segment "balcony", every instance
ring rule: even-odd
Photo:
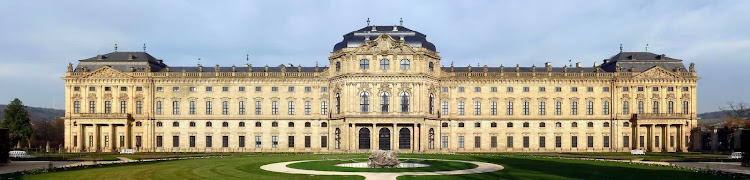
[[[673,113],[646,113],[642,114],[633,114],[633,117],[637,117],[639,119],[689,119],[695,114],[689,113],[691,114]]]
[[[104,118],[121,119],[125,119],[129,118],[130,115],[127,113],[82,113],[78,114],[73,114],[73,117],[90,118]]]

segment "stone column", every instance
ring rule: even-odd
[[[645,143],[645,147],[646,151],[651,152],[653,149],[652,142],[653,144],[653,134],[652,125],[646,125],[646,128],[647,132],[644,140],[646,141]]]
[[[655,124],[651,124],[649,128],[650,130],[649,141],[650,139],[650,151],[655,152],[656,150],[656,139],[655,134],[656,136],[655,129],[656,128]]]
[[[94,148],[95,152],[99,152],[101,149],[101,143],[100,145],[101,137],[100,126],[96,124],[93,125],[94,129],[94,136],[93,134],[94,140]]]
[[[129,123],[126,123],[125,126],[125,146],[124,148],[128,149],[132,149],[132,136],[131,128],[132,128]]]
[[[677,133],[678,131],[677,136],[675,139],[677,141],[676,144],[679,149],[679,152],[685,152],[687,151],[685,147],[684,136],[684,125],[678,125],[677,128],[678,128]]]
[[[391,132],[391,139],[390,139],[392,143],[391,144],[391,150],[399,150],[398,143],[398,138],[399,132],[398,134],[396,123],[393,123],[392,129]]]
[[[77,140],[75,141],[79,141],[78,145],[79,146],[75,148],[78,148],[79,152],[84,152],[85,150],[85,135],[86,137],[85,130],[85,126],[82,124],[80,124],[78,125],[79,129],[79,136]]]
[[[662,151],[665,152],[669,152],[668,140],[669,134],[668,132],[669,128],[669,124],[666,124],[662,126],[662,138],[661,138],[663,143],[662,147]]]
[[[641,149],[640,148],[639,137],[639,125],[638,125],[634,123],[633,125],[632,132],[632,146],[631,146],[633,150]]]
[[[372,129],[370,132],[371,136],[370,134],[371,139],[370,137],[371,144],[370,145],[371,150],[375,150],[379,149],[379,144],[377,143],[375,143],[379,141],[379,133],[376,129],[376,127],[375,123],[372,123]]]
[[[117,147],[116,136],[116,126],[114,124],[110,124],[111,131],[110,140],[110,146],[111,152],[116,152]]]

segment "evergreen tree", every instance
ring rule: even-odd
[[[20,141],[25,140],[30,145],[31,138],[34,133],[30,121],[29,112],[25,108],[21,101],[16,97],[7,107],[4,111],[5,113],[5,120],[0,124],[3,128],[7,128],[9,132],[9,136],[10,143],[15,144]]]

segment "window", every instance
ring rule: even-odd
[[[594,88],[592,87],[587,87],[587,92],[594,92]]]
[[[463,87],[458,87],[458,92],[465,92],[465,88]]]
[[[255,101],[255,114],[257,115],[261,115],[262,113],[262,105],[261,101]]]
[[[196,87],[189,87],[189,91],[191,92],[195,92],[196,91]]]
[[[179,136],[173,136],[172,140],[173,144],[173,147],[179,147]]]
[[[335,64],[335,68],[338,73],[341,69],[341,63],[340,62],[336,62]]]
[[[593,140],[594,142],[594,137],[592,136],[587,136],[587,147],[589,148],[593,148],[594,143]]]
[[[513,103],[512,101],[508,101],[506,105],[507,106],[506,109],[506,115],[513,115]]]
[[[311,87],[304,87],[304,91],[307,92],[311,92]]]
[[[529,92],[530,90],[530,88],[528,87],[523,87],[522,91],[523,89],[523,92]]]
[[[156,87],[156,91],[159,92],[163,92],[163,87]],[[93,88],[94,87],[90,87],[89,91],[90,89],[90,91],[94,91]]]
[[[492,122],[491,125],[491,127],[494,127],[492,128],[497,127],[497,123],[496,122]]]
[[[305,115],[310,115],[311,113],[311,102],[309,101],[305,101],[304,104],[304,109],[305,107],[304,111]]]
[[[674,112],[674,102],[672,101],[668,101],[667,112],[669,114],[673,114]]]
[[[208,147],[212,147],[212,136],[206,136],[206,140],[205,144],[206,142],[205,146]]]
[[[642,101],[638,101],[638,114],[643,114],[644,112],[644,102]]]
[[[689,91],[689,87],[682,87],[682,91],[685,92]]]
[[[491,110],[490,114],[493,115],[497,115],[497,102],[495,101],[491,101]]]
[[[296,146],[295,145],[294,136],[288,136],[288,147],[292,148]]]
[[[239,86],[238,91],[243,92],[245,91],[245,87],[240,87]]]
[[[603,125],[603,127],[610,127],[610,126],[609,122],[604,122]]]
[[[196,147],[196,136],[189,136],[189,142],[190,140],[189,145],[191,147]]]
[[[212,92],[212,87],[208,86],[206,88],[205,86],[205,91],[208,92]]]
[[[652,91],[654,92],[658,92],[659,91],[659,87],[652,87]]]
[[[528,115],[530,114],[529,109],[529,103],[528,101],[524,101],[523,104],[523,115]]]
[[[629,92],[629,87],[623,87],[622,90],[624,92]]]
[[[561,115],[562,112],[561,109],[562,102],[560,101],[556,101],[555,104],[555,115]]]
[[[560,148],[562,147],[562,143],[561,140],[562,142],[562,137],[560,136],[555,136],[555,148]]]
[[[278,92],[278,87],[273,87],[271,88],[272,92]]]
[[[539,92],[545,92],[546,90],[546,88],[544,87],[539,87]]]
[[[555,127],[561,127],[561,123],[560,122],[556,122],[555,125]]]
[[[288,87],[288,92],[294,92],[295,91],[295,87]]]
[[[577,92],[577,87],[571,87],[571,92]]]
[[[555,87],[555,92],[561,92],[562,90],[562,88],[560,87]]]
[[[571,136],[571,147],[573,148],[577,148],[577,143],[578,145],[577,140],[578,140],[577,136]]]
[[[194,101],[190,101],[189,104],[189,114],[194,115],[196,114],[196,102]]]
[[[622,112],[624,115],[628,115],[629,113],[629,102],[627,101],[623,101],[622,104]]]
[[[571,127],[577,127],[577,122],[572,122],[571,125]]]
[[[328,114],[328,105],[327,101],[322,101],[321,104],[321,114],[324,115]]]
[[[506,90],[508,92],[513,92],[513,87],[507,87]]]
[[[120,113],[124,113],[122,114],[126,113],[127,109],[127,101],[120,101]]]
[[[245,122],[239,122],[238,125],[238,127],[245,127]]]
[[[262,123],[260,122],[256,122],[255,125],[255,127],[262,127]]]
[[[441,107],[442,105],[442,114],[444,115],[448,115],[449,113],[449,105],[447,104],[450,104],[446,101],[443,101]]]
[[[229,127],[229,123],[227,122],[223,122],[222,125],[222,127]]]
[[[360,69],[366,70],[369,69],[369,60],[367,59],[361,59],[360,62]]]
[[[173,122],[173,127],[179,127],[179,122]]]
[[[402,59],[401,62],[401,69],[404,70],[408,70],[410,67],[410,61],[406,59]]]
[[[381,92],[380,97],[380,107],[381,105],[380,111],[384,113],[390,112],[389,111],[389,93],[387,92]],[[369,99],[368,101],[368,106],[369,104]],[[364,91],[363,93],[365,93]]]
[[[162,113],[162,101],[157,101],[156,104],[156,113],[157,115],[161,115]]]
[[[277,148],[278,146],[278,136],[272,136],[272,148]]]
[[[458,123],[458,127],[464,127],[464,123],[462,122],[460,123]]]
[[[435,140],[434,137],[435,139],[434,129],[430,128],[428,132],[428,149],[433,149],[435,148],[434,144]]]
[[[429,95],[428,103],[429,102],[428,106],[429,108],[429,112],[430,114],[434,114],[434,96],[431,92]]]
[[[295,115],[295,102],[293,101],[289,101],[288,104],[288,115]]]
[[[304,144],[305,148],[310,148],[311,146],[311,136],[305,136],[304,139]]]
[[[328,88],[326,87],[321,87],[321,92],[328,92]]]
[[[458,148],[464,148],[464,136],[458,136]]]
[[[544,136],[540,136],[539,139],[539,147],[542,148],[546,148],[546,137]]]
[[[464,115],[465,112],[464,107],[464,103],[463,101],[459,101],[458,104],[458,115]]]
[[[178,87],[173,87],[173,91],[175,92],[179,92],[180,90],[180,88]]]
[[[401,96],[401,112],[404,113],[408,113],[409,111],[409,93],[405,92],[402,92],[400,96]]]
[[[481,92],[481,87],[475,87],[474,90],[475,88],[475,92]]]
[[[623,127],[630,127],[630,126],[629,122],[623,122]]]
[[[340,97],[339,93],[336,93],[335,97],[336,101],[336,104],[335,108],[336,112],[334,113],[338,114],[340,113],[340,109],[341,105]]]
[[[629,147],[630,143],[630,141],[629,143],[630,139],[629,136],[623,136],[623,147]]]
[[[136,87],[136,91],[142,91],[142,87]]]
[[[107,114],[111,113],[112,105],[111,101],[105,101],[105,113],[109,113]]]
[[[278,115],[278,101],[272,101],[272,110],[271,114],[274,115]]]
[[[609,87],[603,87],[602,91],[605,92],[609,92]]]
[[[474,127],[481,127],[481,123],[477,122],[475,122]]]
[[[205,125],[207,127],[212,127],[212,122],[206,122]]]
[[[474,139],[474,148],[481,148],[481,136],[475,136]]]
[[[73,91],[80,91],[80,87],[77,86],[73,88]]]
[[[278,127],[278,122],[274,122],[276,121],[272,122],[271,126],[274,127]]]
[[[637,87],[637,91],[639,92],[643,92],[644,91],[644,87]]]
[[[212,101],[206,101],[206,115],[211,115],[212,113]]]
[[[239,136],[238,139],[238,143],[239,141],[238,147],[243,148],[245,147],[245,136]]]
[[[434,70],[434,63],[433,62],[429,62],[428,67],[430,72],[433,72]]]
[[[361,92],[360,95],[360,112],[365,113],[369,112],[369,93],[367,92]]]
[[[196,127],[196,123],[194,122],[190,122],[189,125],[191,127]]]
[[[587,101],[587,115],[593,115],[593,101]]]
[[[327,127],[327,123],[326,122],[322,122],[320,127]]]
[[[311,127],[311,123],[309,122],[305,122],[304,127]]]
[[[497,87],[491,87],[490,91],[493,92],[497,92]]]
[[[260,148],[262,146],[261,139],[262,141],[262,136],[255,136],[255,146],[256,148]]]
[[[507,148],[513,148],[513,136],[508,136],[506,137],[507,139]]]
[[[682,104],[682,114],[688,114],[689,102],[687,101],[683,101]]]
[[[288,125],[288,127],[294,127],[294,122],[289,122]]]
[[[162,147],[163,145],[163,137],[161,136],[157,136],[156,139],[156,147]]]
[[[591,127],[590,128],[594,127],[593,124],[593,122],[588,122],[587,125],[587,127]]]
[[[238,111],[240,115],[244,115],[245,113],[245,101],[239,101],[239,105],[237,106],[239,106]]]
[[[506,127],[513,127],[513,123],[512,122],[508,122],[506,125]]]
[[[610,145],[610,140],[609,136],[603,136],[603,147],[608,148]],[[656,139],[658,139],[657,137]]]
[[[171,114],[175,115],[179,115],[180,114],[179,109],[179,101],[173,101],[172,105],[173,107],[173,113]]]
[[[449,88],[447,87],[442,87],[441,90],[443,92],[448,92],[449,90]]]
[[[539,125],[539,127],[546,127],[546,123],[542,122],[540,122]]]
[[[381,70],[385,70],[389,69],[389,60],[387,59],[381,59],[380,62],[380,68]]]
[[[544,101],[540,101],[539,104],[539,115],[546,115],[546,102]]]
[[[104,87],[104,90],[107,91],[111,91],[111,87]]]
[[[142,126],[142,122],[138,121],[134,124],[138,127]]]
[[[523,136],[523,148],[529,148],[529,136]]]
[[[657,101],[653,101],[653,107],[652,111],[653,109],[652,113],[654,114],[658,114],[659,112],[659,102]]]
[[[572,101],[571,104],[571,115],[578,115],[578,105],[577,101]]]
[[[448,136],[441,136],[441,148],[448,148]]]
[[[491,145],[490,143],[491,148],[497,148],[497,136],[492,136],[490,137]]]
[[[479,101],[475,101],[474,106],[474,111],[475,109],[474,115],[481,115],[481,102]]]
[[[80,101],[74,101],[74,112],[75,114],[79,114],[80,112]]]
[[[524,128],[528,128],[529,127],[529,123],[527,122],[525,122],[522,124]]]
[[[262,87],[258,86],[256,86],[255,89],[256,92],[261,92],[262,91]]]

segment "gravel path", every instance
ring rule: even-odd
[[[366,180],[396,180],[397,176],[410,175],[449,175],[472,174],[490,172],[501,170],[505,167],[499,165],[490,163],[471,161],[452,160],[432,159],[428,160],[451,161],[476,164],[478,167],[472,169],[447,171],[427,172],[346,172],[326,171],[306,170],[290,168],[286,166],[295,163],[313,161],[319,161],[317,160],[312,160],[294,161],[269,164],[260,167],[262,169],[268,171],[285,173],[296,174],[325,175],[351,175],[364,176]]]

